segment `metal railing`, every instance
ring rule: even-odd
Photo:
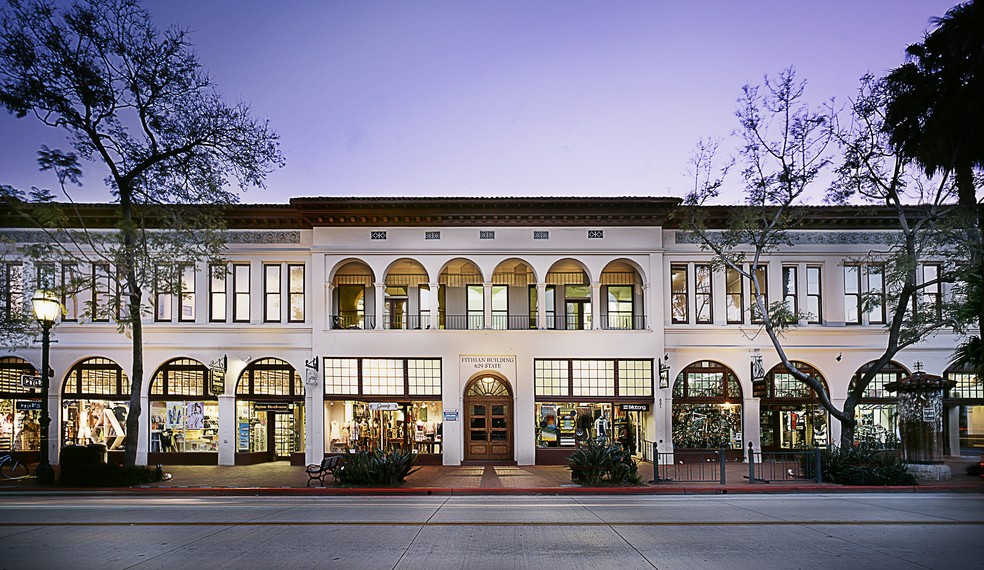
[[[610,312],[601,315],[602,328],[609,330],[643,330],[645,327],[645,316],[634,314],[630,312]]]
[[[448,330],[485,330],[484,315],[473,314],[467,315],[442,314],[436,317],[426,314],[421,315],[383,315],[382,327],[388,330],[406,330],[429,329],[435,327],[435,321],[441,323],[440,328]],[[336,315],[329,315],[329,321],[332,329],[348,329],[371,330],[375,328],[376,319],[375,315],[358,312],[344,311]],[[491,318],[491,329],[496,330],[534,330],[538,328],[536,315],[520,314],[493,314]],[[642,330],[646,327],[644,315],[610,314],[601,315],[602,328],[606,330]],[[592,326],[591,315],[548,315],[546,319],[547,328],[555,330],[590,330]]]
[[[723,448],[716,450],[689,450],[659,451],[657,444],[653,442],[644,441],[644,458],[653,462],[653,478],[650,482],[654,484],[667,483],[719,483],[723,485],[727,482],[726,468],[727,460],[727,450]]]
[[[405,315],[398,317],[389,316],[384,319],[383,325],[384,329],[391,330],[407,330],[430,329],[431,317],[427,314],[422,315]]]
[[[329,317],[332,329],[365,329],[370,330],[375,327],[375,316],[370,314],[365,314],[361,312],[343,312],[337,315],[332,315]]]
[[[747,461],[749,469],[748,479],[749,483],[761,483],[808,480],[817,483],[822,483],[821,448],[808,449],[792,451],[755,451],[749,442],[747,457]]]
[[[722,485],[727,483],[727,470],[728,457],[732,450],[725,448],[705,450],[684,450],[660,451],[656,442],[642,441],[643,459],[653,463],[653,484],[670,483],[718,483]],[[755,451],[750,443],[747,451],[742,458],[747,466],[748,475],[743,477],[750,483],[793,482],[809,482],[822,483],[821,448],[784,451]],[[742,456],[739,449],[733,451]]]

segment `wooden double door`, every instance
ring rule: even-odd
[[[513,460],[513,409],[512,399],[508,397],[465,397],[465,413],[466,435],[464,460],[484,460],[489,461],[502,460],[509,461]]]

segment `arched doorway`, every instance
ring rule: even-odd
[[[236,464],[251,464],[289,459],[293,465],[303,465],[305,444],[304,387],[299,374],[288,362],[275,358],[263,358],[250,363],[241,374],[236,388],[237,434],[237,447]]]
[[[465,422],[466,424],[464,460],[496,461],[513,459],[513,403],[511,390],[507,382],[498,376],[486,374],[477,377],[470,381],[464,392]]]

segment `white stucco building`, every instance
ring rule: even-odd
[[[298,464],[318,462],[326,453],[399,444],[416,448],[424,461],[454,465],[470,460],[536,464],[561,462],[579,439],[603,435],[640,450],[654,442],[662,452],[674,448],[787,449],[837,442],[840,425],[830,421],[810,390],[791,380],[753,318],[749,285],[732,273],[709,266],[710,257],[672,218],[677,198],[296,198],[287,205],[240,206],[230,210],[226,267],[187,267],[181,294],[148,296],[155,313],[144,318],[145,375],[138,463],[240,464],[289,459]],[[803,369],[822,377],[835,404],[842,405],[854,375],[884,350],[886,314],[860,306],[861,292],[883,288],[879,264],[862,260],[883,245],[894,218],[866,208],[815,208],[790,246],[769,257],[764,272],[770,300],[784,299],[808,316],[786,335],[787,352]],[[80,308],[106,285],[103,266],[37,268],[24,259],[4,259],[4,311],[31,296],[16,285],[41,269],[60,279],[72,271],[91,276],[92,288],[63,299],[68,311],[56,328],[51,354],[51,457],[62,445],[100,442],[118,450],[129,400],[130,340],[111,322],[85,322]],[[947,398],[946,438],[949,454],[984,445],[984,389],[946,364],[959,338],[945,331],[904,352],[872,385],[859,411],[859,435],[891,445],[895,429],[893,396],[881,387],[916,366],[959,381]],[[40,349],[33,347],[0,354],[0,447],[30,454],[39,393],[19,386],[18,378],[40,368]],[[753,395],[750,362],[759,355],[769,384],[761,398]],[[13,227],[1,231],[23,245],[39,239],[36,231]],[[112,205],[89,205],[83,211],[94,219],[112,214]],[[919,269],[928,280],[936,267],[929,263]]]

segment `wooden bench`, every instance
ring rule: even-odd
[[[334,455],[323,459],[320,464],[311,464],[306,467],[306,472],[309,478],[306,486],[310,486],[310,483],[318,480],[323,488],[325,485],[325,477],[330,474],[334,480],[335,474],[335,470],[340,466],[340,456]]]

